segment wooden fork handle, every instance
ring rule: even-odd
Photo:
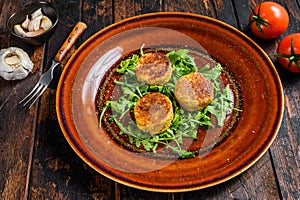
[[[86,24],[82,22],[78,22],[73,29],[65,41],[62,45],[57,53],[54,58],[55,61],[60,62],[62,61],[65,56],[68,52],[79,37],[85,30],[87,27],[87,25]]]

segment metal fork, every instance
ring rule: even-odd
[[[54,70],[60,63],[54,60],[53,59],[51,68],[46,72],[43,74],[41,76],[38,82],[27,96],[26,96],[18,103],[21,104],[24,102],[23,107],[24,107],[32,101],[32,102],[29,107],[30,108],[31,108],[33,104],[34,104],[47,88],[53,78],[53,72]]]
[[[30,109],[43,93],[46,90],[53,78],[53,72],[57,65],[58,66],[72,46],[79,37],[84,31],[87,27],[85,23],[81,22],[78,22],[75,26],[71,32],[68,37],[62,45],[60,49],[57,53],[52,61],[52,65],[48,71],[41,75],[40,79],[28,95],[23,98],[18,104],[22,104],[24,101],[23,107],[27,106],[30,102],[29,109]]]

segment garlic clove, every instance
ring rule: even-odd
[[[32,20],[37,17],[43,15],[42,13],[42,9],[40,7],[38,10],[34,11],[31,15],[31,20]]]
[[[23,27],[21,28],[27,29],[28,29],[28,28],[30,21],[28,15],[26,15],[26,18],[21,25]]]
[[[31,20],[29,24],[28,29],[29,32],[34,31],[38,31],[40,28],[41,20],[43,16],[44,15],[40,15]]]
[[[36,31],[34,31],[26,32],[24,36],[27,37],[34,37],[39,35],[45,32],[46,31],[42,28]]]
[[[4,60],[8,65],[13,66],[11,65],[16,65],[20,63],[21,63],[21,61],[20,57],[16,54],[12,54],[12,55],[5,57]]]
[[[46,32],[52,25],[52,21],[46,16],[44,14],[41,20],[41,24],[40,27],[44,29]]]
[[[6,80],[13,80],[22,79],[28,76],[28,75],[32,70],[34,65],[30,59],[27,53],[21,49],[16,47],[8,47],[10,48],[0,50],[0,76],[4,78]]]
[[[34,37],[39,35],[43,33],[52,27],[52,22],[47,16],[43,15],[42,10],[40,7],[38,10],[34,11],[31,15],[31,21],[28,16],[27,14],[25,19],[20,26],[20,24],[15,25],[14,28],[15,33],[24,37]]]
[[[19,35],[22,36],[26,35],[25,34],[25,32],[20,24],[16,24],[18,25],[14,25],[14,32]]]

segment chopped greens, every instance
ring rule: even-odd
[[[101,126],[101,122],[107,109],[110,108],[112,113],[108,120],[114,121],[120,129],[120,135],[125,134],[129,137],[129,142],[138,148],[142,146],[147,151],[156,152],[159,145],[164,145],[174,153],[178,154],[179,158],[184,158],[195,157],[195,154],[182,148],[183,138],[188,138],[197,139],[198,126],[204,126],[213,127],[210,115],[214,115],[217,121],[217,126],[222,126],[225,120],[228,110],[232,107],[232,103],[230,99],[230,89],[228,84],[225,88],[220,89],[220,76],[222,68],[220,64],[218,64],[212,68],[208,64],[199,70],[201,74],[212,82],[214,87],[214,98],[210,104],[203,110],[192,112],[188,112],[182,109],[176,101],[173,93],[177,80],[182,76],[198,70],[193,57],[188,54],[190,52],[186,49],[181,49],[177,51],[172,51],[166,54],[171,62],[174,72],[170,81],[166,84],[162,86],[150,86],[144,83],[138,82],[135,73],[135,68],[140,55],[134,54],[129,58],[121,62],[116,72],[124,74],[122,80],[115,80],[114,83],[120,86],[122,91],[122,95],[117,101],[106,101],[101,113],[99,121],[99,126]],[[127,113],[132,112],[139,98],[151,92],[159,92],[169,97],[173,104],[174,116],[170,127],[165,131],[159,134],[151,135],[140,130],[132,119],[127,123],[123,123],[122,119]],[[141,49],[141,56],[143,54]]]

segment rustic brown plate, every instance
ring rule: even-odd
[[[59,122],[65,137],[78,156],[98,172],[111,179],[129,186],[150,191],[171,192],[189,191],[204,188],[215,185],[237,176],[255,163],[267,150],[275,138],[281,123],[283,112],[283,91],[279,77],[271,61],[263,50],[248,37],[236,29],[220,21],[203,16],[193,14],[168,12],[142,15],[123,20],[100,31],[87,40],[76,52],[65,67],[58,86],[57,95],[57,111]],[[186,48],[206,54],[227,68],[235,82],[239,87],[239,94],[242,98],[241,109],[238,120],[228,135],[204,153],[200,154],[194,158],[182,159],[166,159],[153,157],[125,148],[108,133],[103,127],[99,128],[97,108],[95,104],[99,88],[103,87],[103,83],[106,79],[113,65],[131,52],[139,50],[143,43],[145,48]]]

